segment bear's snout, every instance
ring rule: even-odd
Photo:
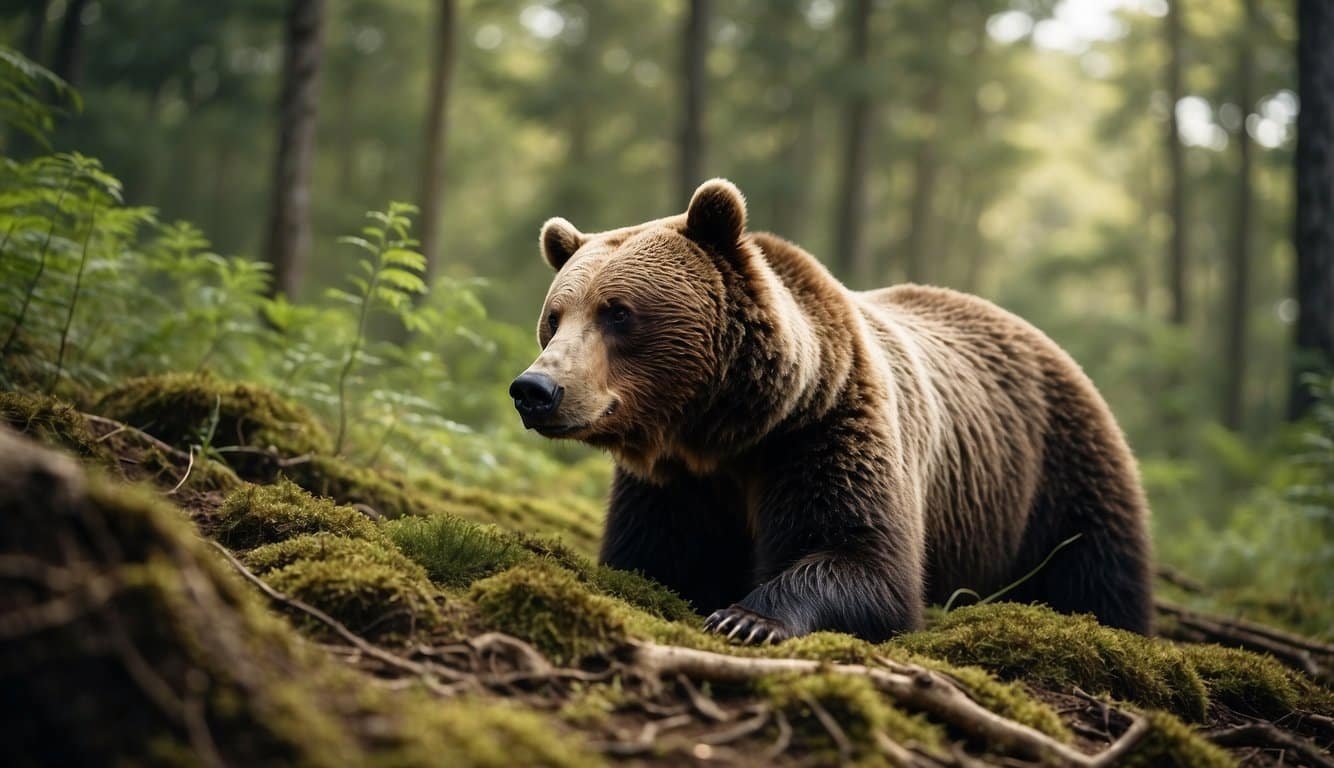
[[[556,410],[564,394],[564,389],[550,376],[541,372],[526,371],[517,377],[510,386],[509,393],[514,400],[515,406],[527,425],[531,419],[548,416]]]

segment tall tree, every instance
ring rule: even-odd
[[[439,0],[437,11],[424,142],[425,160],[421,182],[420,201],[420,225],[422,254],[426,257],[428,279],[436,273],[440,256],[440,230],[444,182],[447,116],[450,85],[455,56],[456,0]]]
[[[1171,299],[1169,320],[1174,324],[1183,326],[1187,321],[1187,233],[1185,185],[1184,149],[1181,142],[1176,107],[1183,95],[1182,75],[1183,63],[1183,37],[1182,0],[1169,0],[1165,24],[1168,53],[1167,87],[1170,100],[1166,144],[1169,163],[1169,208],[1172,227],[1168,253],[1169,287]]]
[[[1296,215],[1294,238],[1297,258],[1295,293],[1298,303],[1295,361],[1290,400],[1290,417],[1299,419],[1309,411],[1314,402],[1302,379],[1307,372],[1325,370],[1334,360],[1334,4],[1326,0],[1298,0],[1298,85],[1300,108],[1297,123],[1297,143],[1295,155]]]
[[[870,274],[856,274],[867,270],[864,236],[864,225],[866,201],[866,179],[869,163],[869,145],[872,109],[869,85],[869,47],[872,0],[853,0],[846,7],[847,56],[845,81],[848,89],[843,116],[844,127],[843,150],[835,224],[833,265],[842,277],[864,286],[870,281]]]
[[[1223,314],[1225,318],[1225,338],[1223,384],[1222,423],[1231,430],[1240,430],[1244,417],[1244,397],[1247,366],[1246,339],[1249,321],[1250,247],[1252,235],[1252,147],[1246,123],[1254,104],[1254,74],[1253,35],[1257,22],[1255,0],[1243,0],[1244,11],[1237,58],[1236,93],[1242,118],[1236,137],[1238,162],[1236,198],[1229,262],[1228,283]]]
[[[40,62],[44,61],[45,37],[49,0],[30,0],[27,24],[24,34],[23,51],[25,56],[33,61]]]
[[[301,284],[310,243],[310,182],[315,144],[315,131],[319,97],[319,77],[322,55],[321,33],[324,14],[324,0],[289,0],[285,22],[284,55],[279,111],[279,127],[268,232],[265,251],[267,260],[273,265],[275,291],[295,298]]]
[[[914,158],[909,230],[904,245],[904,254],[907,280],[915,282],[927,281],[925,258],[927,229],[932,211],[939,165],[937,158],[937,138],[943,76],[938,73],[929,73],[917,108],[926,132],[920,139]]]
[[[707,71],[706,66],[710,9],[710,0],[689,0],[689,7],[684,24],[682,54],[682,98],[683,110],[681,119],[678,198],[684,206],[704,175],[705,160],[704,119],[704,105],[707,88]]]
[[[88,0],[70,0],[65,7],[52,64],[52,71],[71,85],[78,85],[82,74],[84,35],[83,28],[83,15]]]

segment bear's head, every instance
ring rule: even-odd
[[[738,333],[738,286],[746,283],[753,249],[745,233],[746,207],[740,191],[727,180],[713,179],[697,188],[685,214],[603,233],[585,234],[560,217],[545,222],[540,235],[541,254],[556,273],[539,316],[538,339],[543,351],[509,389],[525,425],[548,437],[574,439],[609,449],[625,462],[651,464],[678,443],[681,428],[706,410],[727,370]]]

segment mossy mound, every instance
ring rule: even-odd
[[[0,422],[48,446],[64,450],[82,458],[94,460],[107,467],[112,463],[112,458],[104,447],[97,442],[89,430],[83,414],[70,404],[54,398],[20,392],[0,392]]]
[[[194,764],[205,755],[227,765],[296,765],[495,766],[516,764],[572,766],[598,763],[547,718],[512,705],[430,701],[418,692],[385,690],[298,640],[289,627],[257,602],[256,595],[197,535],[179,511],[148,493],[82,474],[72,463],[0,431],[0,551],[9,563],[23,563],[27,578],[7,581],[0,603],[7,630],[0,639],[0,684],[13,700],[23,702],[23,716],[0,718],[0,736],[15,764]]]
[[[387,538],[374,522],[352,507],[336,505],[330,499],[316,498],[291,482],[280,482],[274,485],[245,487],[228,496],[218,512],[217,538],[231,548],[245,549],[280,541],[304,534],[325,532],[348,537],[387,542]]]
[[[700,618],[687,602],[663,585],[636,572],[619,570],[597,564],[559,539],[532,535],[520,534],[517,539],[519,545],[532,554],[556,564],[601,593],[621,600],[653,616],[670,621],[699,625]]]
[[[447,515],[439,515],[428,518],[411,517],[390,521],[385,526],[385,531],[403,553],[424,568],[432,581],[443,587],[460,588],[512,566],[524,559],[528,555],[516,542],[513,536],[490,526],[484,526]]]
[[[397,637],[438,626],[442,616],[434,600],[434,591],[419,568],[417,575],[366,556],[359,552],[345,556],[329,556],[318,559],[301,559],[267,574],[265,578],[274,588],[324,611],[356,633],[370,638]],[[325,627],[312,619],[304,622],[316,631],[323,631]]]
[[[1029,683],[1066,688],[1077,686],[1090,693],[1111,695],[1115,698],[1173,712],[1193,722],[1204,719],[1209,701],[1206,688],[1186,654],[1170,643],[1100,626],[1091,616],[1065,616],[1042,606],[997,603],[969,607],[950,612],[932,629],[903,636],[894,641],[894,645],[922,655],[958,664],[979,666],[1006,679],[1021,679]]]
[[[1319,712],[1334,713],[1334,695],[1269,656],[1243,650],[1212,645],[1178,644],[1178,648],[1183,652],[1204,682],[1212,700],[1239,711],[1268,718],[1278,718],[1298,708]]]
[[[1193,729],[1171,714],[1159,711],[1150,711],[1142,714],[1149,722],[1149,730],[1131,753],[1120,760],[1117,764],[1129,768],[1232,768],[1238,764],[1228,753],[1199,736]]]
[[[488,628],[513,635],[529,642],[559,663],[570,663],[589,655],[610,650],[625,639],[625,607],[610,598],[595,593],[569,573],[550,564],[535,562],[521,564],[474,584],[470,594]]]
[[[94,407],[95,412],[142,429],[181,449],[202,441],[211,430],[213,447],[241,446],[273,451],[282,456],[329,453],[333,444],[328,434],[309,411],[259,386],[222,381],[208,374],[174,373],[131,379],[104,394]]]
[[[244,553],[242,559],[251,570],[260,575],[283,568],[301,560],[315,560],[334,559],[372,563],[391,567],[414,579],[424,580],[427,575],[424,569],[393,546],[378,541],[356,538],[324,532],[305,534],[281,541],[261,546]]]
[[[919,715],[910,715],[889,704],[868,679],[835,673],[819,673],[800,676],[782,676],[766,679],[759,686],[762,694],[780,711],[784,712],[794,729],[794,739],[804,748],[825,754],[837,746],[828,726],[817,713],[818,706],[847,737],[857,754],[851,757],[863,757],[876,752],[875,733],[881,733],[902,744],[917,744],[931,750],[939,750],[944,741],[944,730]]]

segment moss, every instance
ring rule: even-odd
[[[760,692],[779,710],[786,714],[793,727],[796,743],[804,748],[825,751],[836,746],[826,726],[822,724],[811,703],[816,702],[823,707],[848,737],[859,755],[876,752],[874,733],[880,732],[901,743],[917,743],[928,749],[938,750],[944,741],[941,728],[928,722],[924,717],[908,714],[890,705],[866,678],[833,673],[815,673],[801,676],[782,676],[765,679],[759,685]]]
[[[349,556],[320,559],[301,559],[267,574],[266,579],[273,587],[324,611],[356,633],[370,637],[401,636],[441,624],[441,615],[434,601],[434,593],[423,572],[401,569],[370,558],[363,553],[356,553]],[[325,627],[309,619],[306,624],[318,631]]]
[[[7,424],[19,432],[52,447],[62,449],[85,459],[92,459],[105,466],[112,466],[113,459],[105,448],[95,440],[88,428],[86,419],[74,406],[51,397],[19,392],[0,392],[0,422]]]
[[[419,479],[417,483],[422,492],[451,503],[463,510],[463,516],[482,522],[491,522],[516,531],[562,536],[574,550],[585,556],[595,556],[602,532],[602,509],[585,499],[570,497],[557,501],[505,494],[461,485],[438,477],[430,476]]]
[[[207,374],[188,374],[174,373],[132,379],[107,392],[94,407],[95,412],[142,429],[179,448],[200,442],[217,417],[212,439],[215,446],[244,446],[274,450],[285,456],[330,452],[332,446],[329,435],[309,411],[259,386],[224,381]]]
[[[1212,645],[1178,644],[1205,683],[1212,699],[1237,710],[1270,718],[1280,717],[1299,707],[1310,706],[1314,687],[1271,657],[1241,650]]]
[[[270,486],[248,486],[229,495],[218,511],[218,538],[230,547],[243,549],[283,540],[307,533],[326,532],[348,537],[387,542],[385,534],[367,517],[351,507],[336,505],[328,499],[316,498],[292,483],[281,482]]]
[[[584,686],[578,685],[573,689],[571,697],[560,709],[559,716],[565,721],[578,726],[588,727],[603,724],[609,719],[610,714],[628,700],[618,676],[609,683],[597,683]]]
[[[394,728],[400,744],[375,758],[371,764],[379,766],[447,766],[462,768],[509,768],[513,766],[548,766],[578,768],[604,765],[603,760],[583,747],[576,739],[562,732],[548,718],[514,704],[476,699],[464,699],[445,703],[425,700],[408,712],[408,717]]]
[[[1150,729],[1130,755],[1124,757],[1118,764],[1130,768],[1230,768],[1238,764],[1228,753],[1207,741],[1175,716],[1161,711],[1151,711],[1142,714],[1149,720]]]
[[[699,619],[688,603],[666,587],[640,573],[620,570],[597,564],[574,549],[562,540],[550,537],[521,534],[517,540],[520,546],[537,557],[547,560],[572,573],[581,581],[591,586],[600,593],[622,600],[639,609],[662,619],[699,623]]]
[[[493,528],[485,527],[447,515],[437,515],[429,518],[412,517],[391,521],[385,525],[385,531],[403,553],[424,568],[434,582],[444,587],[465,587],[477,580],[517,564],[526,554],[511,537]]]
[[[261,546],[247,552],[241,558],[255,572],[261,574],[280,569],[300,560],[314,560],[333,559],[378,564],[393,568],[417,580],[425,579],[427,575],[422,567],[392,546],[376,541],[321,532],[312,534],[305,534],[281,541]]]
[[[569,663],[591,654],[608,650],[625,639],[625,608],[609,598],[595,593],[569,573],[548,564],[534,562],[522,564],[474,584],[470,594],[488,628],[514,635],[531,643],[559,663]]]
[[[954,666],[941,661],[924,657],[912,657],[910,661],[946,675],[958,683],[973,699],[986,708],[1008,719],[1022,723],[1067,743],[1073,737],[1055,711],[1046,704],[1035,699],[1020,684],[1001,681],[985,670],[975,666]]]
[[[893,644],[916,653],[962,665],[977,665],[1007,679],[1022,679],[1030,683],[1062,687],[1078,686],[1089,692],[1169,710],[1195,722],[1204,719],[1208,703],[1206,687],[1185,654],[1170,643],[1100,626],[1089,616],[1064,616],[1044,607],[1003,603],[962,608],[947,615],[932,630],[905,635]]]

